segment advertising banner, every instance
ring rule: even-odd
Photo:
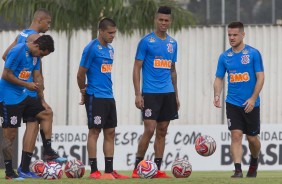
[[[170,170],[173,162],[176,158],[187,158],[192,165],[193,170],[197,171],[226,170],[233,170],[234,168],[230,153],[230,149],[231,137],[226,125],[194,125],[176,126],[170,125],[166,140],[165,152],[163,157],[162,170]],[[87,126],[53,126],[52,147],[57,151],[60,156],[66,157],[70,160],[75,158],[81,160],[90,170],[87,151],[87,138],[88,130]],[[143,125],[124,125],[116,128],[114,162],[114,169],[119,170],[131,170],[134,168],[135,156],[137,150],[138,142],[143,132]],[[261,142],[261,153],[259,159],[259,170],[282,170],[282,125],[276,125],[264,124],[261,128],[261,132],[260,136]],[[214,138],[217,144],[216,152],[212,155],[207,157],[200,156],[195,150],[194,143],[198,135],[208,135]],[[101,131],[97,147],[98,151],[97,157],[99,170],[104,170],[103,139],[103,131]],[[250,152],[248,148],[248,143],[244,135],[243,146],[243,150],[242,169],[246,170],[249,164]],[[33,156],[33,160],[40,159],[43,150],[40,135],[38,134],[35,151]],[[155,137],[153,137],[146,152],[145,159],[150,160],[154,160],[154,141]],[[19,163],[21,156],[22,138],[25,128],[21,128],[19,132],[19,153],[18,157]]]

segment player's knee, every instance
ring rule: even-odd
[[[12,142],[16,139],[17,133],[17,129],[15,128],[14,128],[7,130],[8,129],[3,129],[3,139],[4,139],[8,140]]]
[[[152,137],[154,133],[155,129],[155,127],[146,127],[145,130],[144,135],[148,135],[146,136]]]
[[[255,144],[259,142],[259,140],[258,136],[247,136],[247,139],[250,144]]]
[[[53,112],[51,108],[50,109],[46,109],[45,112],[46,116],[51,117],[53,117]]]

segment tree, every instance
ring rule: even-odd
[[[21,29],[28,26],[36,9],[41,8],[46,8],[52,13],[52,29],[59,31],[67,31],[67,33],[71,33],[75,30],[82,29],[91,29],[93,38],[97,36],[97,22],[103,17],[109,17],[115,20],[118,26],[118,30],[123,34],[131,34],[135,29],[142,33],[153,29],[153,21],[155,12],[160,5],[166,5],[172,8],[174,20],[171,28],[175,31],[179,31],[182,27],[186,27],[195,23],[195,20],[192,14],[188,11],[180,7],[177,2],[166,0],[20,0],[1,0],[0,5],[0,14],[4,16],[8,20],[15,20],[19,27]]]

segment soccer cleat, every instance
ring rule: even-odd
[[[234,174],[230,177],[232,178],[243,178],[243,174],[241,170],[235,170]]]
[[[114,170],[113,172],[109,173],[105,173],[98,178],[99,179],[129,179],[130,177],[123,175],[122,175],[118,173],[116,173],[118,172]]]
[[[137,172],[137,169],[134,169],[132,173],[132,178],[140,178],[140,177]]]
[[[67,158],[61,157],[56,153],[58,152],[56,152],[52,149],[47,149],[49,150],[44,150],[43,155],[43,160],[48,162],[49,161],[54,161],[59,163],[63,163],[67,161]]]
[[[92,172],[89,177],[89,178],[93,179],[91,178],[98,179],[99,179],[101,175],[101,173],[98,169],[97,171]]]
[[[166,173],[159,170],[158,169],[157,174],[152,178],[172,178],[172,177],[167,175]]]
[[[258,165],[252,166],[250,164],[249,169],[247,173],[246,177],[251,177],[255,178],[257,175],[257,171]]]
[[[30,172],[23,172],[21,167],[19,167],[17,171],[18,171],[18,173],[19,177],[24,178],[36,178],[34,179],[42,178],[38,176],[34,173],[29,171]]]
[[[6,172],[6,174],[5,179],[10,180],[24,180],[24,178],[18,176],[14,170],[10,171],[12,172]]]

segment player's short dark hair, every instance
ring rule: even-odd
[[[231,22],[228,26],[228,28],[238,28],[243,31],[244,31],[244,26],[242,22]]]
[[[36,17],[40,14],[44,14],[50,17],[51,17],[51,13],[46,9],[42,8],[40,8],[36,10],[34,14],[34,17]]]
[[[114,22],[115,21],[109,18],[103,18],[103,19],[99,21],[98,29],[104,30],[108,28],[106,27],[110,27],[108,26],[112,27],[116,27],[116,23]]]
[[[167,6],[160,6],[157,12],[157,13],[166,14],[170,15],[171,13],[171,8]]]
[[[47,50],[51,53],[52,51],[53,53],[55,49],[54,48],[54,43],[53,38],[49,35],[43,35],[39,37],[32,43],[38,44],[39,45],[39,49],[43,51]]]

